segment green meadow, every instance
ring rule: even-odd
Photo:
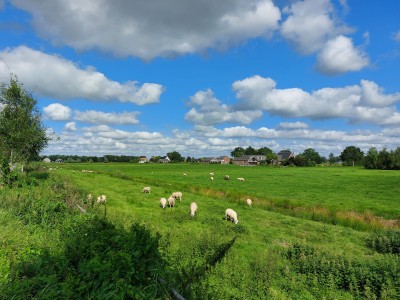
[[[0,259],[1,287],[7,286],[11,277],[23,293],[28,275],[17,276],[13,266],[27,256],[26,252],[59,254],[64,242],[60,237],[68,226],[58,218],[54,220],[42,212],[40,218],[21,213],[23,206],[15,207],[13,203],[24,196],[68,203],[69,212],[62,215],[63,220],[71,218],[69,214],[83,217],[93,213],[123,229],[137,223],[159,238],[158,251],[164,263],[156,272],[165,282],[152,297],[145,293],[146,287],[129,297],[116,294],[94,293],[86,299],[98,299],[102,295],[107,299],[173,299],[168,290],[172,288],[188,299],[398,299],[400,295],[399,223],[400,215],[400,173],[395,171],[380,171],[346,167],[283,168],[263,167],[242,167],[231,165],[173,164],[52,164],[53,171],[46,171],[50,179],[37,182],[34,188],[22,186],[18,189],[0,191],[4,199],[0,212],[2,249]],[[159,199],[176,191],[183,192],[182,201],[177,200],[175,208],[159,208]],[[227,207],[237,210],[239,222],[237,226],[223,218]],[[89,193],[96,197],[102,194],[108,196],[106,205],[91,204],[85,198]],[[189,215],[190,202],[197,202],[199,209],[195,218]],[[51,187],[62,182],[62,190],[49,189],[48,180],[54,180]],[[43,296],[54,281],[47,280],[41,292]],[[253,199],[253,206],[249,207],[244,203],[247,198]],[[142,193],[144,186],[151,186],[151,193]],[[88,214],[82,213],[76,205],[86,210]],[[79,243],[85,243],[85,237],[79,237]],[[244,182],[237,181],[236,177],[244,177]],[[224,180],[224,175],[229,175],[231,180]],[[49,227],[45,222],[57,224]],[[210,172],[214,173],[212,181]]]

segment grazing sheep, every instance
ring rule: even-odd
[[[240,177],[241,178],[237,178],[238,181],[245,181],[245,179]]]
[[[248,206],[251,206],[252,204],[252,200],[251,199],[247,199],[246,202]]]
[[[166,198],[160,198],[160,205],[163,209],[166,208],[167,201]]]
[[[214,173],[212,172],[210,172],[210,176],[214,176]]]
[[[172,193],[171,197],[173,197],[175,199],[179,198],[179,201],[181,201],[182,197],[182,192],[176,192]]]
[[[172,208],[173,207],[175,206],[175,198],[171,196],[168,198],[168,206]]]
[[[102,204],[106,204],[106,196],[104,195],[102,195],[97,198],[97,203]]]
[[[150,193],[151,189],[150,187],[144,187],[142,191],[144,193]]]
[[[198,207],[196,203],[194,202],[193,201],[190,205],[190,215],[194,217],[198,209]]]
[[[232,209],[228,208],[229,209],[226,209],[225,215],[225,219],[228,220],[228,219],[232,220],[233,223],[236,224],[238,223],[237,213]]]
[[[187,174],[185,173],[183,173],[183,176],[187,176]]]
[[[224,180],[229,180],[230,179],[229,175],[225,175],[224,178]]]
[[[210,177],[211,181],[213,181],[215,179],[212,177]]]
[[[92,203],[93,198],[92,194],[88,194],[87,197],[87,199],[88,203]]]

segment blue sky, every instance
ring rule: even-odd
[[[10,71],[38,101],[44,124],[51,136],[59,137],[50,143],[43,154],[115,155],[165,155],[172,150],[193,157],[228,155],[236,147],[270,148],[275,152],[289,148],[297,154],[311,147],[326,157],[331,153],[338,155],[347,146],[354,145],[366,152],[370,147],[394,149],[400,145],[400,0],[302,0],[223,0],[219,1],[199,0],[108,1],[104,0],[0,0],[0,82],[9,82]]]

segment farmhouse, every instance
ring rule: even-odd
[[[170,161],[169,157],[168,156],[165,156],[161,157],[158,161],[158,162],[163,163],[169,163]]]
[[[291,158],[294,158],[294,153],[288,149],[286,150],[281,150],[277,155],[277,159],[274,159],[273,162],[274,165],[280,165],[282,162]]]
[[[233,160],[233,164],[238,165],[259,165],[261,161],[265,161],[266,160],[266,156],[264,155],[245,155],[243,156],[234,158]]]
[[[145,163],[149,162],[149,161],[146,156],[140,156],[139,159],[139,163]]]
[[[200,160],[202,163],[217,164],[229,164],[230,162],[230,158],[227,156],[221,156],[217,157],[207,157],[203,158]]]

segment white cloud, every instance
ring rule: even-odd
[[[76,123],[74,122],[69,122],[65,124],[64,128],[66,131],[70,131],[72,132],[77,130]]]
[[[400,31],[397,31],[397,32],[393,34],[393,39],[399,42],[400,40]]]
[[[0,9],[1,11],[4,7],[4,0],[0,0]]]
[[[139,105],[143,105],[151,103],[157,103],[164,89],[162,85],[151,83],[145,83],[139,87],[136,82],[132,81],[121,83],[107,79],[105,75],[97,71],[92,67],[88,67],[84,70],[74,63],[63,58],[57,55],[50,55],[24,46],[20,46],[14,49],[9,48],[0,52],[0,56],[8,65],[12,73],[16,74],[28,89],[47,97],[52,97],[60,99],[66,99],[81,98],[94,101],[106,101],[117,100],[123,102],[129,102]],[[7,81],[10,75],[5,68],[0,68],[0,80]],[[51,84],[48,83],[51,77]]]
[[[308,127],[308,125],[306,123],[297,121],[298,122],[281,122],[278,127],[280,129],[285,129],[289,130],[294,129],[307,129]]]
[[[382,90],[374,83],[370,81],[362,81],[360,85],[347,86],[338,88],[323,88],[310,93],[298,88],[281,89],[277,89],[275,81],[270,78],[265,78],[257,75],[233,83],[233,88],[239,101],[237,106],[241,109],[266,111],[271,114],[287,117],[303,117],[317,120],[331,118],[341,118],[346,119],[350,123],[363,122],[380,125],[400,125],[399,114],[395,106],[386,106],[400,101],[400,97],[399,93],[385,95]]]
[[[277,29],[281,13],[271,0],[262,0],[244,1],[240,0],[222,1],[212,1],[194,0],[190,1],[174,0],[160,0],[148,2],[139,0],[112,2],[106,0],[88,1],[83,2],[78,0],[64,1],[42,0],[43,1],[12,0],[13,4],[19,8],[31,13],[33,25],[40,36],[46,38],[51,39],[54,43],[68,45],[80,51],[99,49],[120,56],[136,56],[146,59],[151,59],[157,56],[169,56],[200,52],[212,48],[223,48],[238,44],[250,38],[261,37],[269,37],[273,31]]]
[[[86,111],[75,111],[75,120],[88,123],[97,124],[137,124],[140,122],[136,118],[139,112],[131,112],[113,113],[109,113],[91,110]]]
[[[317,57],[317,69],[324,74],[333,75],[339,74],[351,71],[358,71],[365,67],[369,65],[369,60],[366,54],[360,49],[355,48],[350,38],[341,35],[327,42]]]
[[[61,104],[57,103],[53,103],[43,108],[44,111],[47,117],[52,120],[56,121],[60,121],[69,120],[72,112],[70,108]]]
[[[333,7],[329,0],[306,0],[294,2],[290,7],[285,7],[285,12],[289,13],[287,19],[283,22],[280,30],[283,37],[287,40],[302,54],[309,54],[314,53],[322,49],[328,39],[342,33],[349,33],[351,30],[347,27],[339,24],[337,20],[333,18]]]
[[[212,125],[220,123],[230,123],[249,124],[262,116],[262,112],[259,110],[237,110],[233,107],[223,104],[219,100],[215,98],[213,92],[209,89],[205,91],[198,91],[195,95],[190,97],[189,105],[198,107],[198,109],[194,107],[185,115],[185,120],[201,125]]]

